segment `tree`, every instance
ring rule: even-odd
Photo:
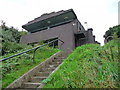
[[[109,37],[107,36],[113,36],[116,32],[117,37],[120,38],[120,25],[116,25],[118,26],[110,27],[109,30],[106,31],[104,37],[105,38]]]
[[[3,21],[1,21],[0,32],[1,30],[0,35],[0,39],[2,43],[2,45],[0,45],[1,49],[0,48],[2,55],[9,53],[12,53],[17,51],[18,50],[22,48],[22,46],[23,45],[19,44],[20,38],[21,36],[27,34],[27,32],[25,31],[18,31],[18,29],[13,28],[15,27],[9,27],[5,25],[7,24]]]

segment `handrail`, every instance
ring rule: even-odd
[[[11,56],[0,60],[0,62],[3,61],[4,61],[11,58],[18,56],[27,52],[34,50],[33,58],[33,62],[34,60],[35,52],[37,49],[49,44],[54,42],[58,40],[62,42],[63,43],[65,42],[61,41],[63,40],[58,39],[54,40],[50,42],[44,44],[36,47],[22,52]]]

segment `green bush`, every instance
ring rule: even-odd
[[[28,49],[31,49],[33,47],[29,45],[30,46],[26,45],[12,42],[5,42],[7,43],[3,43],[2,46],[3,46],[2,49],[4,50],[5,54],[14,53],[19,52],[23,50],[24,51]]]
[[[4,24],[6,23],[2,21],[2,23],[0,27],[0,37],[1,45],[0,46],[1,50],[0,51],[1,51],[1,55],[4,55],[9,53],[13,53],[26,47],[24,46],[26,45],[23,45],[19,44],[20,38],[21,36],[27,34],[27,32],[23,31],[19,31],[13,27],[9,27]]]
[[[110,29],[106,31],[104,36],[105,38],[109,36],[113,36],[115,32],[118,38],[119,37],[120,39],[120,25],[116,25],[116,26],[109,28]]]

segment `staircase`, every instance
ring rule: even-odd
[[[46,79],[56,68],[57,67],[61,64],[64,58],[65,57],[59,57],[54,59],[53,59],[51,63],[50,63],[45,67],[40,69],[39,72],[38,72],[27,81],[29,82],[24,82],[22,86],[20,87],[23,88],[36,88],[41,85],[42,80]]]
[[[42,63],[35,67],[31,70],[22,76],[18,79],[16,80],[6,88],[15,88],[19,89],[23,90],[21,89],[36,88],[42,88],[43,84],[41,83],[42,81],[43,80],[47,78],[48,78],[48,77],[51,73],[55,71],[55,70],[62,62],[66,57],[68,55],[62,52],[59,52],[55,54],[48,59]]]

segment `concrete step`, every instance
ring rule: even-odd
[[[32,88],[19,88],[21,89],[17,88],[14,90],[30,90]]]
[[[51,72],[55,70],[55,68],[59,66],[59,64],[63,63],[62,62],[61,58],[56,58],[58,59],[55,59],[49,64],[44,68],[41,69],[40,72],[36,73],[36,75],[30,78],[32,79],[28,80],[30,81],[26,83],[24,85],[25,88],[38,88],[36,87],[40,86],[40,82],[45,79],[49,76]]]
[[[55,65],[57,64],[58,65],[62,63],[62,61],[56,61],[58,62],[53,62],[50,64]]]
[[[49,71],[47,72],[40,72],[36,73],[35,77],[36,76],[42,76],[40,77],[46,76],[50,76],[48,75],[52,72]]]
[[[58,67],[60,65],[58,64],[54,64],[54,67]]]
[[[55,58],[51,61],[53,62],[60,61],[62,61],[66,58],[64,57],[59,57]]]
[[[51,65],[53,65],[51,64],[59,61],[60,60],[54,60],[54,59],[48,63]]]
[[[15,88],[22,90],[28,90],[34,88],[34,89],[40,87],[40,88],[44,86],[43,85],[42,80],[46,79],[58,66],[62,63],[65,58],[64,55],[66,55],[62,52],[59,52],[55,54],[48,59],[44,62],[43,62],[26,73],[18,79],[19,80],[13,82],[13,83],[8,86],[8,88],[14,87]]]
[[[47,78],[46,76],[43,77],[37,76],[33,77],[31,77],[30,82],[37,83],[38,83]]]
[[[50,64],[48,68],[52,68],[55,67],[53,64],[51,66]]]
[[[62,63],[64,61],[55,61],[57,62],[52,62],[48,65],[56,65],[56,66]]]
[[[24,83],[22,88],[36,88],[41,85],[41,83],[37,83],[27,82],[25,83]]]
[[[50,67],[52,68],[44,68],[41,70],[42,72],[51,71],[55,70],[55,67]]]
[[[52,64],[51,66],[50,64],[48,68],[55,68],[59,66],[59,64]]]
[[[61,59],[55,59],[53,60],[51,61],[53,62],[64,61]]]
[[[56,59],[65,59],[65,57],[56,57],[58,58],[53,58]]]

